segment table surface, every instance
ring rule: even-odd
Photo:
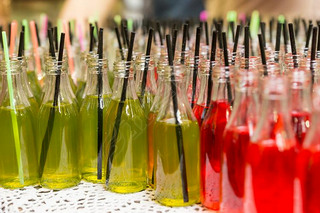
[[[0,212],[62,212],[66,212],[70,213],[75,212],[83,212],[106,213],[113,212],[118,213],[127,212],[146,212],[167,213],[176,212],[174,213],[185,212],[189,213],[196,212],[215,212],[209,210],[198,204],[187,207],[177,207],[173,208],[160,205],[154,199],[153,190],[149,189],[138,193],[128,194],[119,194],[106,191],[102,184],[95,184],[82,181],[77,187],[57,191],[46,189],[39,187],[27,187],[23,189],[12,190],[0,188]]]

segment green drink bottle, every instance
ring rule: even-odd
[[[99,151],[98,144],[98,129],[99,131],[98,122],[98,111],[99,105],[101,106],[104,116],[109,105],[111,98],[111,90],[109,86],[108,77],[108,67],[108,63],[106,59],[98,59],[98,55],[91,55],[93,56],[88,58],[88,79],[85,90],[84,97],[80,110],[80,129],[80,165],[82,177],[84,180],[92,182],[100,182],[100,183],[105,181],[105,167],[103,159],[104,159],[102,149],[101,150],[102,158],[101,156],[100,168],[98,166],[98,155]],[[102,86],[101,95],[101,100],[98,99],[99,94],[99,73],[101,76],[101,88]],[[101,171],[101,173],[99,177],[98,173],[99,168]],[[103,129],[103,124],[102,126],[101,132]],[[101,138],[101,144],[102,142],[102,136]]]
[[[87,58],[91,55],[86,52],[81,52],[80,55],[79,67],[79,71],[77,77],[77,90],[75,94],[79,104],[81,106],[82,101],[83,99],[84,91],[86,87],[87,75]]]
[[[32,51],[27,51],[26,49],[25,53],[25,57],[26,68],[27,80],[33,94],[35,98],[39,105],[41,103],[42,93],[42,89],[38,80],[38,79],[37,75],[35,71],[35,66],[34,59]]]
[[[199,202],[199,127],[186,96],[184,77],[184,65],[175,65],[171,67],[168,66],[165,72],[165,86],[160,109],[154,125],[153,135],[154,149],[155,189],[155,200],[162,204],[169,206],[186,206]],[[172,78],[171,69],[174,69],[175,79]],[[174,93],[172,84],[176,84],[176,93]],[[173,101],[175,98],[176,102]]]
[[[104,119],[104,141],[106,165],[106,186],[108,190],[119,193],[131,193],[141,191],[145,189],[147,185],[147,161],[148,157],[147,152],[147,121],[135,91],[132,69],[131,67],[129,76],[126,76],[126,69],[129,69],[130,62],[121,61],[116,63],[114,68],[115,72],[115,79],[113,87],[113,95]],[[128,78],[128,82],[126,90],[126,97],[124,102],[120,102],[123,84],[125,78]],[[119,113],[121,113],[121,119],[116,121],[118,117],[118,109],[121,103],[123,104],[123,109]],[[113,142],[112,138],[117,131],[118,134],[116,140]],[[117,129],[117,124],[119,124]]]
[[[46,86],[47,90],[44,94],[43,101],[40,108],[38,127],[38,142],[40,153],[40,176],[41,186],[52,189],[61,189],[71,187],[77,185],[80,181],[80,175],[78,163],[79,156],[78,155],[78,109],[76,103],[74,102],[75,98],[70,95],[70,88],[66,64],[64,60],[61,67],[56,60],[48,59],[46,62],[46,81],[49,85]],[[59,70],[61,70],[60,79],[60,83],[57,106],[53,106],[54,96],[56,92],[55,85],[56,79],[59,75]]]
[[[0,133],[1,137],[0,150],[0,186],[7,188],[21,188],[25,186],[38,184],[39,180],[38,163],[35,137],[34,132],[34,119],[30,103],[22,86],[21,77],[21,62],[15,59],[10,61],[11,71],[11,75],[13,86],[13,94],[15,102],[15,110],[11,107],[9,97],[7,75],[4,62],[2,65],[1,63],[2,86],[2,90],[0,94]],[[16,113],[20,144],[22,169],[23,173],[23,182],[19,176],[19,170],[15,145],[14,132],[12,118],[12,113]]]

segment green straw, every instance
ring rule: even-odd
[[[16,156],[18,165],[20,184],[23,185],[24,183],[24,178],[22,164],[21,153],[20,142],[18,126],[16,111],[14,100],[13,91],[13,85],[11,75],[10,61],[9,56],[6,33],[5,31],[2,31],[2,35],[4,51],[5,63],[6,61],[7,77],[9,94],[11,109],[13,110],[10,110],[13,128],[14,139],[15,143]]]
[[[27,20],[25,19],[23,19],[22,24],[25,28],[24,39],[25,43],[24,41],[25,47],[24,46],[25,50],[29,50],[30,48],[30,37],[29,24]]]
[[[133,31],[133,20],[132,19],[128,19],[128,29],[129,31]]]
[[[259,12],[256,10],[252,12],[251,20],[250,24],[250,28],[251,38],[256,38],[258,34],[260,26],[260,21]]]
[[[278,18],[278,22],[282,24],[286,23],[285,22],[285,16],[283,15],[279,15]]]
[[[121,21],[122,19],[120,15],[115,15],[114,18],[114,20],[118,27],[119,25],[120,27]]]
[[[60,37],[62,32],[64,32],[63,29],[63,24],[62,19],[58,19],[57,22],[57,26],[58,30],[57,34],[59,42],[61,38]]]

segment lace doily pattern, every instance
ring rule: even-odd
[[[36,213],[41,212],[48,212],[71,213],[75,212],[80,213],[86,213],[90,212],[99,213],[124,213],[136,212],[141,213],[143,212],[168,213],[175,212],[173,213],[213,212],[199,205],[195,205],[187,207],[179,207],[172,208],[163,206],[157,203],[154,199],[153,191],[150,188],[142,192],[130,194],[118,194],[106,191],[102,185],[85,182],[81,182],[77,187],[57,191],[46,189],[39,187],[27,187],[23,189],[13,190],[0,188],[0,212],[10,213],[25,212],[32,212]]]

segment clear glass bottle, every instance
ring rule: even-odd
[[[113,86],[113,94],[104,119],[104,147],[106,164],[106,186],[108,190],[119,193],[131,193],[144,190],[147,186],[147,164],[148,160],[147,147],[147,121],[144,113],[137,96],[134,84],[132,62],[118,61],[114,64],[115,80]],[[121,100],[125,78],[127,78],[127,86],[124,101]],[[126,70],[129,70],[129,74],[126,76]],[[117,137],[112,138],[117,132]],[[120,105],[123,109],[119,108]],[[117,122],[117,118],[120,118]]]
[[[107,59],[98,59],[98,55],[96,54],[88,58],[88,79],[83,97],[84,97],[80,109],[79,117],[80,145],[80,165],[82,177],[84,179],[91,182],[104,182],[105,178],[105,170],[104,160],[101,161],[101,176],[98,177],[98,162],[99,144],[98,140],[101,139],[102,144],[103,128],[103,119],[110,102],[112,93],[109,86],[108,75],[108,63]],[[101,138],[98,137],[99,131],[99,113],[101,113]],[[104,159],[102,146],[100,157]]]
[[[169,65],[165,70],[164,82],[165,86],[164,90],[162,103],[158,115],[154,124],[153,138],[154,144],[154,158],[155,180],[155,200],[162,204],[169,206],[187,206],[198,202],[199,196],[199,127],[193,113],[189,103],[186,97],[184,77],[185,71],[183,65],[175,65],[171,68]],[[177,105],[173,104],[172,89],[173,80],[176,85],[176,97]],[[171,69],[174,69],[175,76],[172,79]],[[175,105],[179,116],[175,118]],[[184,167],[185,174],[181,171]],[[180,157],[184,155],[184,160]],[[180,136],[178,141],[177,136]]]
[[[216,210],[220,209],[220,200],[221,186],[220,182],[221,172],[222,147],[223,143],[223,133],[226,125],[230,117],[233,98],[233,67],[217,66],[217,64],[213,70],[213,92],[209,109],[202,123],[200,131],[201,132],[200,149],[200,196],[202,204],[208,208]]]
[[[313,103],[312,121],[312,125],[307,134],[304,142],[302,145],[302,150],[299,152],[297,160],[297,172],[300,183],[302,196],[303,210],[304,213],[315,212],[320,212],[319,200],[320,194],[320,184],[319,180],[320,176],[320,139],[319,141],[320,135],[320,107],[320,87],[318,86],[314,88]]]
[[[235,98],[231,115],[224,131],[224,140],[223,151],[221,187],[222,187],[221,200],[221,212],[235,213],[239,213],[243,212],[244,196],[244,189],[245,167],[248,146],[250,141],[250,137],[253,133],[257,120],[259,110],[258,77],[258,70],[250,68],[249,70],[245,69],[238,70],[236,75]]]
[[[32,112],[31,105],[22,86],[21,77],[21,62],[15,59],[10,61],[12,83],[13,89],[13,94],[15,109],[11,106],[10,101],[7,77],[7,70],[4,61],[0,65],[0,69],[2,77],[2,89],[0,95],[0,133],[1,137],[0,150],[0,186],[13,189],[31,185],[36,185],[39,181],[39,175],[35,131],[34,126],[35,118]],[[23,180],[19,178],[19,170],[15,145],[14,129],[13,126],[14,124],[12,116],[13,112],[16,116],[17,120],[17,126],[19,137],[21,154],[20,154],[23,176]]]
[[[70,94],[70,89],[67,71],[67,64],[65,61],[59,62],[49,58],[46,62],[46,76],[47,90],[44,95],[39,114],[38,131],[38,144],[40,152],[40,170],[41,186],[52,189],[61,189],[76,186],[80,181],[80,174],[78,162],[79,161],[78,148],[78,108],[74,98]],[[60,85],[56,87],[56,82],[60,75]],[[58,95],[56,100],[55,95]]]
[[[38,78],[35,70],[36,70],[35,66],[34,57],[31,51],[25,51],[25,55],[26,67],[26,71],[28,82],[33,94],[35,97],[39,105],[41,103],[42,93],[42,89],[38,80]]]
[[[296,155],[296,143],[290,116],[290,110],[288,110],[288,84],[285,78],[281,77],[276,77],[270,76],[264,80],[262,110],[256,128],[251,138],[248,149],[246,169],[246,190],[245,194],[251,195],[251,199],[247,201],[252,204],[251,208],[255,209],[255,212],[263,213],[276,212],[293,212],[295,167]],[[254,212],[252,210],[247,212]]]

